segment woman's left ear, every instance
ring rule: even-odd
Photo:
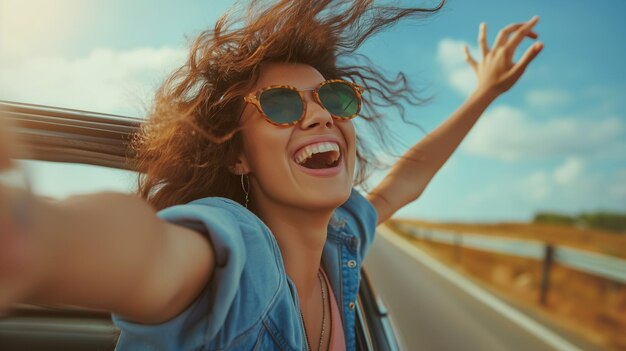
[[[249,173],[249,168],[247,164],[247,159],[246,161],[245,157],[241,156],[230,166],[228,168],[230,172],[236,175],[241,175]]]

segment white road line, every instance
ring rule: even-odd
[[[562,351],[582,351],[582,350],[525,315],[511,307],[479,287],[467,279],[437,261],[421,250],[416,247],[409,241],[396,234],[384,225],[380,225],[377,230],[385,239],[406,253],[414,259],[425,265],[464,291],[528,331],[556,349]]]

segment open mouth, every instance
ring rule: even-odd
[[[321,143],[311,144],[299,150],[294,156],[294,160],[300,165],[309,169],[323,169],[336,167],[339,164],[341,156],[339,145],[333,142],[323,142]]]
[[[339,152],[329,151],[331,152],[326,152],[315,154],[308,158],[302,163],[300,163],[303,167],[311,169],[317,169],[332,168],[337,166],[339,162],[339,158],[340,156]]]

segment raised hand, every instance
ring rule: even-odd
[[[539,36],[532,29],[539,20],[539,16],[535,16],[527,22],[510,24],[499,32],[495,40],[492,48],[489,47],[486,36],[486,23],[480,25],[478,40],[483,58],[481,62],[477,62],[470,54],[466,44],[464,48],[467,60],[477,75],[478,81],[478,90],[484,90],[497,95],[501,94],[509,89],[516,83],[523,73],[528,65],[537,55],[542,50],[543,46],[542,42],[537,42],[533,45],[529,47],[521,58],[517,63],[513,63],[513,57],[517,48],[526,36],[535,39]]]

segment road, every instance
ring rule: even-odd
[[[400,340],[406,350],[518,350],[522,351],[561,350],[597,350],[593,345],[588,345],[581,340],[573,340],[568,336],[562,338],[549,331],[545,334],[529,331],[493,308],[482,302],[423,263],[410,256],[390,241],[389,234],[379,234],[364,263],[370,277],[391,313],[394,324],[398,327]],[[557,339],[550,344],[545,339],[550,339],[551,335]],[[397,279],[401,274],[403,279]],[[536,336],[542,334],[543,338]]]

